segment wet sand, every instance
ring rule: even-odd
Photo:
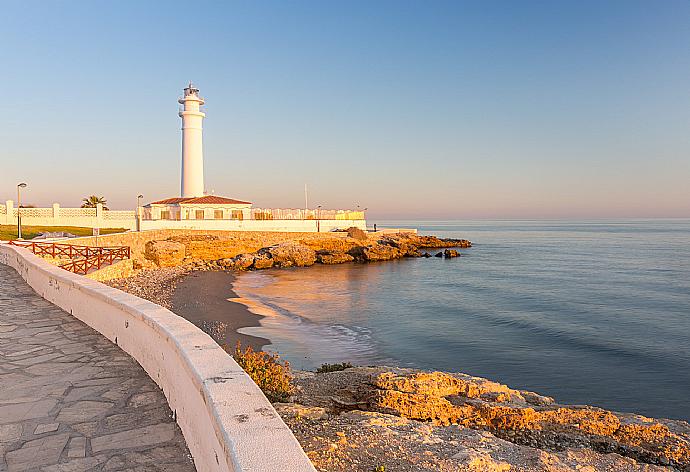
[[[232,289],[232,283],[235,279],[235,275],[229,272],[213,271],[195,271],[184,276],[177,284],[171,298],[171,305],[172,311],[198,326],[214,338],[221,346],[228,345],[233,349],[238,340],[244,346],[251,346],[257,351],[271,342],[267,339],[243,334],[237,332],[239,328],[260,326],[261,315],[250,312],[245,305],[227,300],[238,297]]]

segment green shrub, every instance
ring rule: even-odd
[[[348,362],[344,362],[342,363],[338,363],[332,364],[324,363],[317,369],[316,373],[324,373],[341,371],[354,366]]]
[[[293,378],[291,374],[288,361],[281,362],[278,354],[273,354],[261,351],[255,352],[250,345],[243,350],[238,342],[234,351],[233,356],[236,361],[260,388],[266,396],[272,402],[280,402],[287,401],[294,392],[294,387],[292,383]]]

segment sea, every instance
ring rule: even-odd
[[[378,227],[418,228],[419,233],[472,240],[474,247],[461,250],[461,258],[413,258],[396,261],[260,271],[243,274],[236,279],[233,290],[264,316],[259,327],[241,329],[243,333],[269,338],[272,343],[263,349],[277,352],[297,369],[314,369],[324,363],[349,362],[355,365],[385,365],[468,373],[553,397],[561,403],[594,405],[615,411],[633,412],[652,417],[690,420],[690,219],[581,221],[400,221],[378,222]]]

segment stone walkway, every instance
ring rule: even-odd
[[[174,421],[164,395],[134,360],[97,332],[37,295],[11,267],[0,264],[0,471],[78,472],[83,471],[163,471],[178,472],[195,470],[180,429]]]

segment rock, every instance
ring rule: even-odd
[[[359,246],[352,249],[349,253],[355,260],[362,261],[380,261],[396,259],[402,257],[403,253],[398,248],[388,245],[379,243],[369,246]]]
[[[462,374],[451,374],[439,372],[412,372],[401,370],[385,372],[372,376],[370,382],[375,389],[368,394],[370,409],[384,413],[400,415],[407,418],[431,422],[441,425],[454,424],[473,429],[486,429],[513,442],[540,448],[576,446],[591,444],[593,448],[619,454],[641,461],[684,468],[690,465],[690,441],[684,434],[690,433],[690,427],[684,429],[685,433],[676,433],[660,422],[637,416],[620,414],[589,406],[566,406],[550,403],[549,397],[540,397],[532,392],[523,392],[495,382]]]
[[[279,267],[287,267],[296,266],[300,267],[313,265],[316,260],[316,252],[312,249],[306,246],[293,242],[285,242],[277,245],[262,249],[258,251],[258,255],[266,255],[273,260],[273,265]]]
[[[236,264],[233,258],[224,258],[217,261],[217,262],[223,269],[230,270],[234,269]]]
[[[257,269],[264,269],[272,267],[274,263],[274,260],[266,254],[259,254],[254,257],[252,268]]]
[[[323,264],[337,264],[354,261],[354,257],[348,253],[338,252],[321,251],[317,251],[316,256],[316,262]]]
[[[433,256],[431,254],[427,252],[422,252],[424,253],[421,253],[420,257],[429,258]]]
[[[232,258],[233,264],[233,269],[238,270],[247,270],[253,265],[255,257],[251,254],[241,254]]]
[[[318,420],[327,417],[327,414],[325,409],[321,407],[309,407],[294,403],[274,403],[273,406],[278,414],[282,417],[313,420]]]
[[[453,249],[446,249],[444,252],[444,257],[447,258],[451,258],[458,257],[461,255],[460,254],[457,250]]]
[[[356,227],[351,227],[347,229],[348,237],[361,241],[365,241],[368,240],[368,236],[366,232]]]
[[[444,248],[453,247],[468,248],[472,246],[470,241],[462,239],[450,239],[440,238],[433,236],[427,236],[409,235],[408,238],[414,244],[422,248]]]
[[[443,252],[439,252],[435,254],[435,257],[442,258],[443,256]]]
[[[145,250],[144,255],[146,259],[150,260],[160,267],[173,267],[181,265],[185,257],[185,248],[184,244],[172,241],[148,241],[145,245]]]

